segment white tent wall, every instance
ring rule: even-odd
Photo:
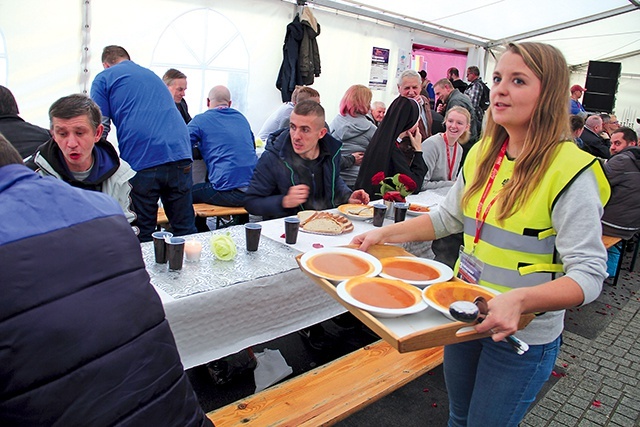
[[[102,69],[100,57],[103,46],[116,43],[126,48],[136,63],[151,68],[160,76],[170,65],[188,74],[189,87],[185,95],[192,115],[205,110],[204,100],[211,86],[228,82],[215,80],[216,73],[195,72],[194,55],[202,62],[214,49],[220,34],[213,29],[205,30],[197,25],[212,23],[205,15],[214,15],[236,29],[246,49],[247,58],[240,58],[238,62],[247,61],[247,103],[233,104],[244,112],[256,133],[268,116],[281,103],[280,92],[274,87],[282,59],[282,48],[287,24],[291,22],[296,12],[296,5],[276,0],[196,1],[164,0],[153,1],[90,1],[90,29],[88,90],[93,79]],[[7,47],[8,76],[4,83],[16,96],[24,119],[48,128],[47,110],[50,104],[61,96],[82,91],[82,26],[83,2],[64,0],[53,2],[38,0],[13,1],[0,0],[0,32],[4,35]],[[318,39],[323,71],[312,86],[320,92],[329,122],[337,114],[339,102],[345,90],[352,84],[368,84],[371,62],[371,53],[374,46],[390,49],[388,86],[385,91],[374,91],[374,99],[389,102],[397,95],[395,76],[399,48],[410,53],[413,31],[315,9],[311,9],[322,27]],[[438,37],[422,37],[432,43],[438,43]],[[175,40],[174,46],[166,40]]]
[[[24,119],[47,128],[47,107],[58,97],[84,90],[102,69],[100,58],[102,48],[109,44],[120,44],[130,52],[134,61],[153,70],[160,75],[171,66],[183,70],[190,78],[186,97],[192,115],[202,112],[207,91],[216,84],[229,84],[235,106],[246,114],[255,132],[281,101],[275,82],[282,58],[282,48],[286,26],[292,20],[297,8],[293,3],[281,0],[160,0],[156,1],[82,0],[0,0],[0,46],[6,46],[6,54],[0,48],[0,69],[6,64],[6,74],[0,71],[0,82],[14,91]],[[388,24],[319,6],[311,8],[322,28],[318,41],[322,63],[322,73],[313,85],[321,94],[328,122],[337,114],[339,100],[348,86],[358,83],[367,85],[369,79],[372,46],[390,49],[387,88],[382,91],[374,91],[374,99],[389,102],[397,95],[395,74],[400,50],[410,53],[413,43],[470,51],[468,65],[478,65],[482,71],[483,49],[462,42],[425,32]],[[586,48],[590,53],[587,59],[598,59],[622,53],[624,46],[618,39],[597,37],[615,22],[631,48],[637,43],[637,25],[632,22],[639,12],[632,12],[586,25],[535,37],[556,45],[567,54],[570,64],[576,64]],[[640,65],[637,55],[624,59],[615,112],[621,116],[625,110],[635,115],[640,88]],[[89,39],[83,40],[84,7],[88,7]],[[88,73],[83,72],[83,41],[87,41]],[[485,79],[489,83],[494,62],[488,55]],[[584,74],[572,73],[572,82],[584,84]],[[608,40],[609,48],[599,46]],[[227,65],[217,63],[221,57]],[[625,2],[616,0],[616,7]],[[462,19],[457,15],[452,23]]]

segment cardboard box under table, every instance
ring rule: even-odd
[[[301,269],[318,285],[372,330],[401,353],[477,339],[490,336],[489,333],[479,334],[467,323],[451,321],[434,309],[428,308],[418,313],[395,318],[380,318],[351,305],[340,298],[336,291],[336,284],[312,274],[301,266]],[[371,247],[367,252],[379,259],[394,256],[412,256],[399,246],[387,245],[377,245]],[[519,329],[523,328],[534,318],[533,314],[521,315]],[[300,254],[296,258],[300,265]],[[456,282],[460,279],[451,279]]]

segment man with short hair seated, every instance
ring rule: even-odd
[[[245,207],[251,214],[274,218],[293,215],[302,210],[321,210],[334,208],[344,203],[369,203],[369,198],[364,190],[351,191],[340,177],[340,160],[339,151],[342,143],[329,135],[325,126],[325,113],[323,107],[315,101],[307,100],[296,104],[290,118],[290,127],[275,135],[273,144],[268,145],[267,149],[258,162],[245,199]]]
[[[272,135],[273,141],[259,159],[245,199],[245,207],[249,213],[269,218],[277,218],[295,214],[302,210],[323,210],[333,208],[345,203],[369,203],[369,195],[362,189],[353,191],[346,185],[340,176],[340,148],[342,144],[328,133],[325,125],[325,113],[323,107],[315,101],[307,100],[297,103],[291,115],[289,128]],[[333,344],[326,338],[325,332],[320,324],[298,331],[313,349],[324,350]]]
[[[637,134],[631,129],[626,127],[621,127],[611,132],[611,144],[610,151],[612,156],[604,165],[604,171],[611,187],[611,197],[605,207],[602,218],[603,234],[608,236],[619,237],[626,240],[631,239],[640,229],[640,175],[640,147],[637,146],[638,140]],[[614,277],[621,248],[614,246],[608,249],[609,257],[607,265],[609,275]]]
[[[226,86],[219,85],[212,88],[208,94],[207,103],[208,110],[195,116],[188,126],[192,146],[198,145],[207,167],[209,182],[200,183],[193,186],[192,193],[194,203],[207,203],[215,205],[235,207],[243,206],[246,191],[252,176],[257,160],[255,149],[254,136],[247,120],[239,110],[231,108],[232,102],[230,92]]]
[[[52,138],[39,147],[26,164],[42,176],[52,176],[68,183],[73,186],[87,190],[99,191],[109,195],[118,201],[129,223],[133,223],[137,218],[131,207],[131,187],[129,180],[136,174],[129,165],[119,157],[113,145],[103,138],[103,127],[100,109],[94,101],[82,94],[75,94],[61,98],[53,103],[49,110],[49,115]],[[138,229],[134,226],[134,231],[138,234]]]

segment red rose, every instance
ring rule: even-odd
[[[383,171],[380,171],[373,176],[371,180],[372,185],[378,185],[384,180],[385,176]]]
[[[383,200],[390,201],[401,202],[405,202],[405,198],[401,195],[399,191],[387,191],[383,196]]]
[[[416,184],[414,180],[408,176],[401,173],[398,177],[398,181],[405,186],[406,190],[411,192],[415,190],[417,188]]]

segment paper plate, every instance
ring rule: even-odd
[[[416,203],[410,203],[410,206],[408,210],[407,209],[407,214],[413,216],[418,216],[427,214],[431,211],[432,207],[428,207],[428,206]],[[420,210],[412,210],[411,207],[417,208]],[[423,209],[427,209],[428,210],[423,210]]]
[[[489,300],[500,293],[496,290],[482,286],[469,284],[464,282],[454,281],[437,283],[423,289],[422,294],[423,299],[428,305],[441,313],[451,320],[455,320],[449,312],[449,308],[450,304],[456,301],[468,301],[473,302],[477,296],[482,296]]]
[[[428,305],[422,300],[420,289],[398,280],[394,280],[377,277],[360,277],[344,281],[339,284],[336,289],[338,296],[346,302],[379,317],[392,318],[417,313],[426,309]],[[384,307],[376,305],[377,301],[382,305],[386,305],[389,307]],[[394,308],[389,308],[395,303],[398,307]],[[359,287],[365,287],[360,290]]]
[[[344,204],[337,207],[339,212],[347,217],[352,220],[358,220],[362,221],[374,218],[373,217],[373,206],[369,206],[360,204]]]
[[[373,256],[365,252],[349,248],[321,248],[304,253],[300,259],[301,264],[303,268],[316,276],[335,281],[340,281],[360,276],[372,277],[378,275],[382,268],[380,261]]]

